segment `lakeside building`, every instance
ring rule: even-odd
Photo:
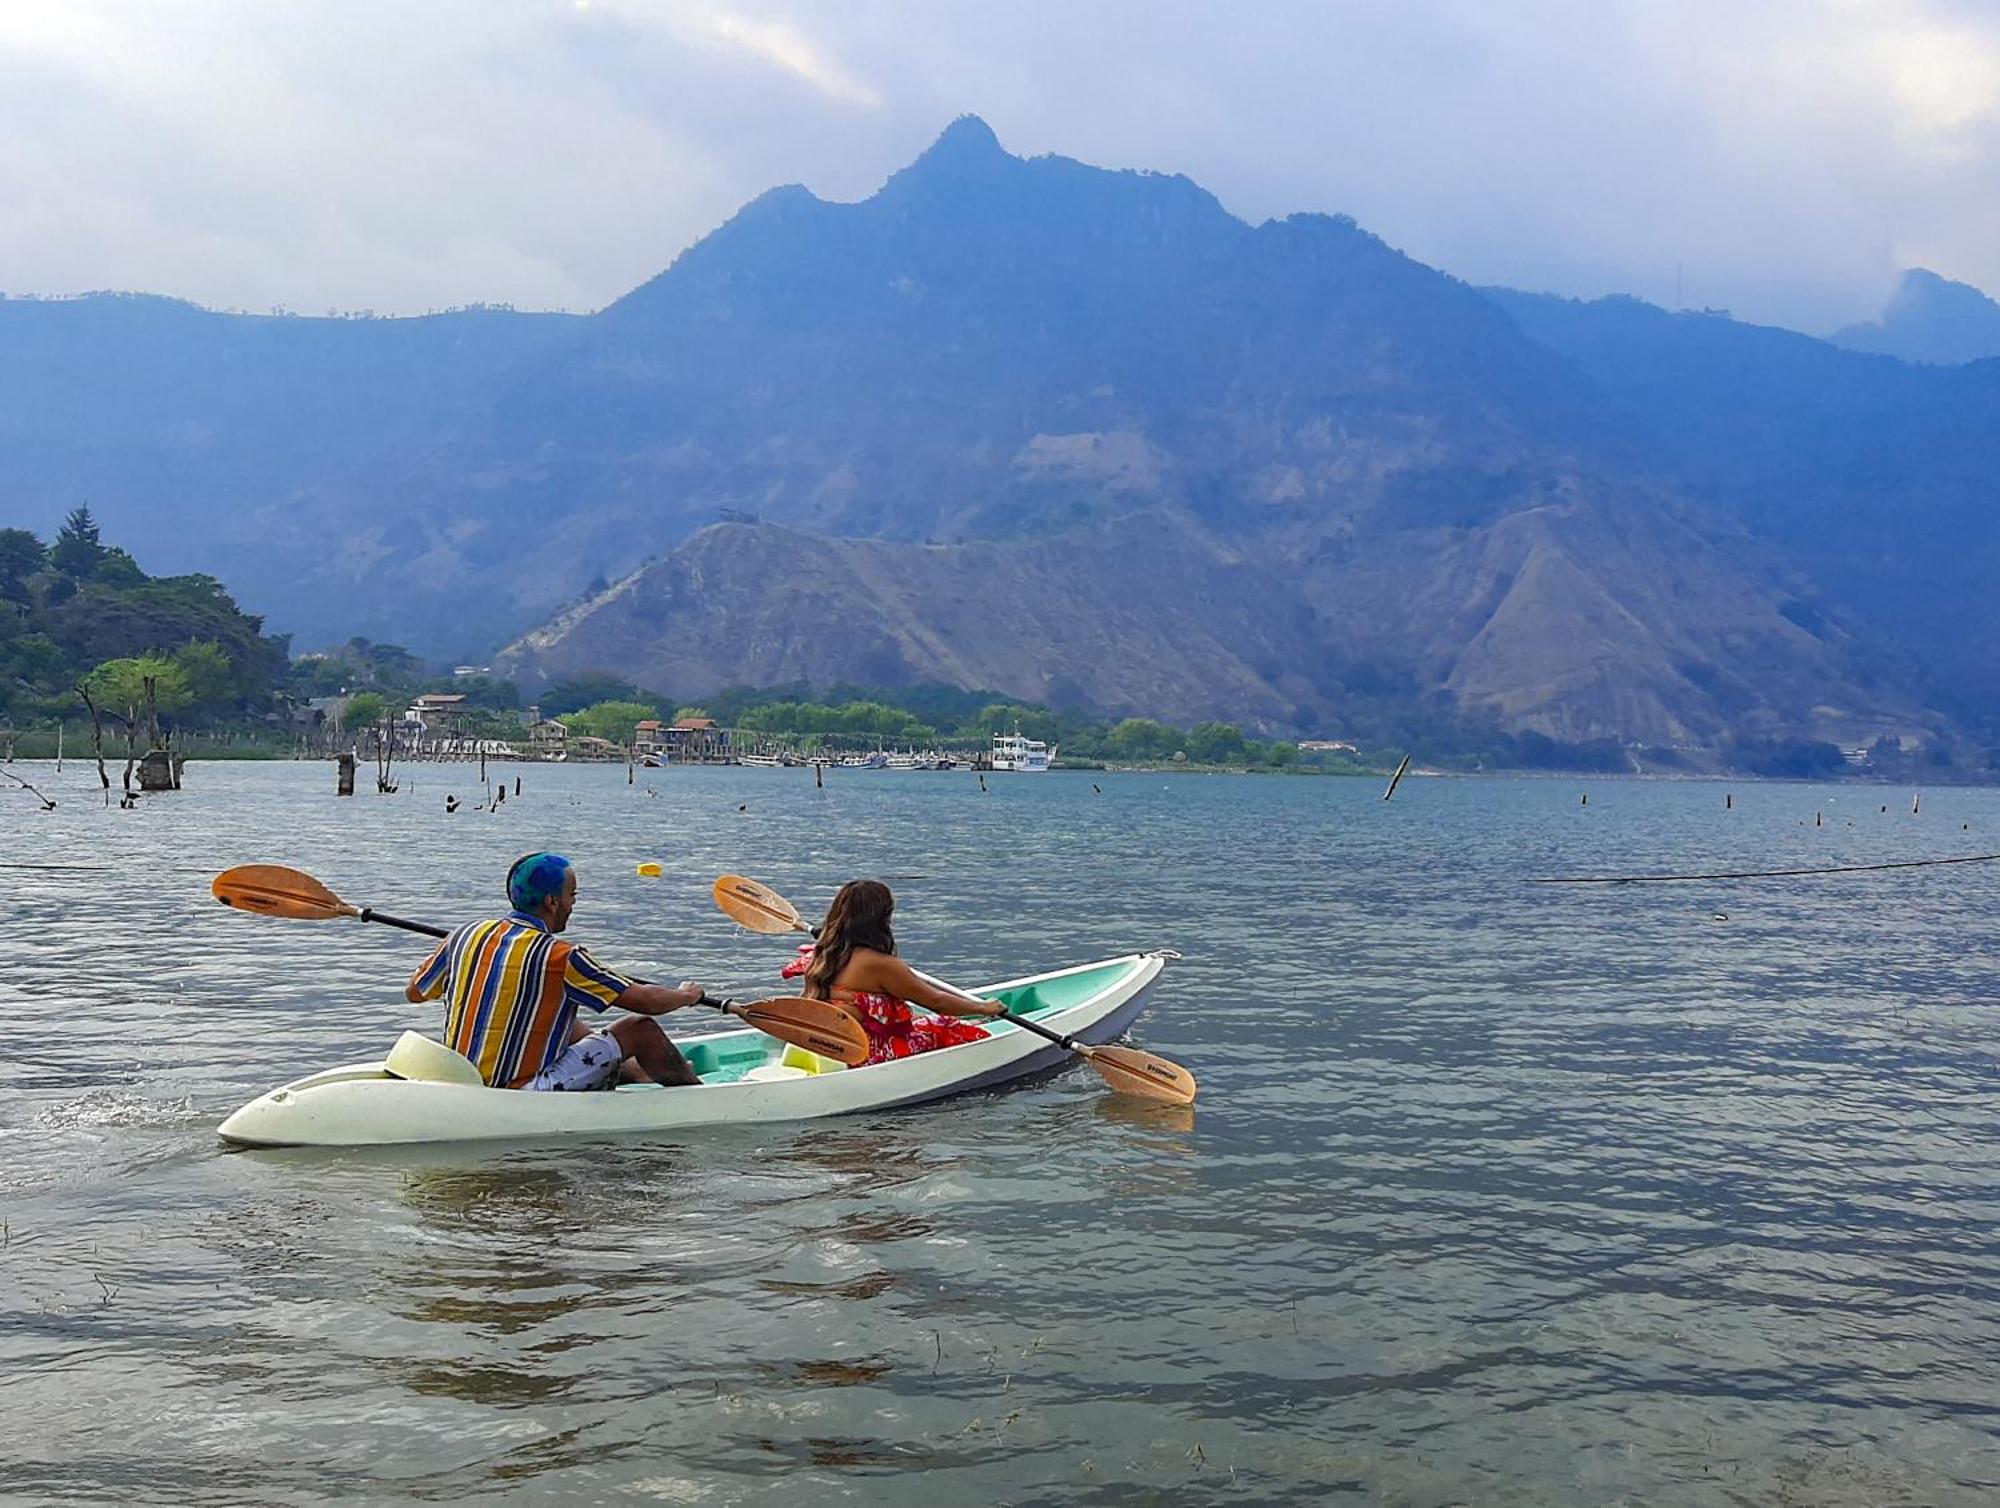
[[[539,716],[538,709],[532,709],[527,729],[531,752],[536,758],[556,760],[566,757],[569,734],[567,725],[556,719],[544,719]]]
[[[454,739],[462,734],[468,710],[466,695],[453,693],[426,693],[416,697],[406,712],[404,721],[420,730],[417,736],[426,740]]]
[[[728,762],[734,758],[734,742],[731,731],[719,727],[711,717],[681,717],[671,727],[661,730],[662,756],[681,762]]]
[[[637,757],[658,759],[669,756],[669,747],[664,723],[657,719],[646,719],[637,723],[634,734],[633,752]]]

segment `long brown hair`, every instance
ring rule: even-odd
[[[896,950],[891,924],[895,899],[887,886],[878,880],[854,880],[844,885],[835,897],[820,930],[813,960],[805,976],[804,993],[808,998],[831,999],[832,987],[857,949],[864,948],[892,955]]]

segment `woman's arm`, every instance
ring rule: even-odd
[[[1004,1002],[979,999],[947,986],[941,987],[922,978],[901,959],[892,955],[871,953],[869,960],[870,987],[942,1014],[961,1017],[993,1017],[1005,1012]]]

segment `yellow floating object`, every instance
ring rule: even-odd
[[[637,875],[644,877],[661,877],[663,873],[663,866],[657,862],[642,862],[637,865]]]
[[[787,1044],[779,1061],[783,1067],[799,1069],[810,1075],[814,1075],[834,1071],[846,1067],[840,1060],[826,1057],[794,1044]]]

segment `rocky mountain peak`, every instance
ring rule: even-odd
[[[1830,336],[1833,343],[1855,350],[1895,356],[1907,361],[1941,365],[1955,365],[2000,355],[2000,304],[1972,285],[1948,279],[1926,268],[1907,269],[1879,322],[1850,325]]]

